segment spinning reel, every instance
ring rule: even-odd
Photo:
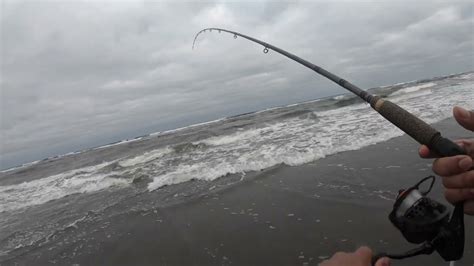
[[[400,230],[403,235],[408,242],[421,245],[416,248],[400,254],[380,253],[373,257],[372,264],[374,265],[377,260],[382,257],[388,257],[394,259],[402,259],[423,254],[430,254],[436,251],[446,261],[453,261],[458,260],[463,256],[464,246],[464,216],[462,204],[457,204],[451,216],[450,212],[446,206],[426,196],[431,190],[435,181],[435,176],[430,176],[423,179],[413,186],[404,190],[400,190],[391,212],[389,218],[393,225]],[[424,191],[420,190],[420,185],[431,180],[429,187]]]

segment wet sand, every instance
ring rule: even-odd
[[[406,135],[355,151],[342,152],[303,166],[279,166],[248,176],[237,184],[222,190],[212,190],[207,194],[186,202],[145,212],[138,211],[111,217],[104,222],[109,226],[98,226],[81,242],[65,243],[59,249],[45,245],[20,257],[1,264],[36,265],[257,265],[315,265],[335,252],[342,250],[352,250],[361,245],[367,245],[377,250],[390,251],[403,251],[412,247],[390,223],[387,217],[392,207],[392,200],[398,189],[412,185],[423,177],[431,174],[430,161],[417,158],[418,145]],[[455,265],[474,265],[474,217],[466,216],[466,238],[465,257]],[[436,124],[437,128],[450,138],[472,137],[473,133],[460,129],[451,118]],[[449,265],[436,254],[399,261],[394,261],[392,265]],[[439,180],[432,193],[433,197],[442,200]]]

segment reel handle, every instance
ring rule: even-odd
[[[413,249],[401,254],[397,254],[379,253],[373,256],[371,261],[371,265],[374,266],[378,260],[384,257],[387,257],[391,259],[403,259],[420,255],[424,254],[427,255],[432,254],[435,250],[432,244],[428,242],[424,242],[424,243],[417,247]]]

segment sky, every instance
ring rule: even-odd
[[[347,92],[322,77],[274,52],[264,54],[261,46],[228,34],[213,32],[200,35],[194,50],[190,48],[195,34],[205,27],[219,27],[237,31],[276,45],[331,71],[364,89],[401,82],[474,70],[474,3],[470,1],[252,1],[45,1],[16,1],[2,0],[0,11],[1,34],[0,43],[0,169],[5,169],[19,164],[155,132],[167,130],[232,115],[310,100]]]

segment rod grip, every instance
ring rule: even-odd
[[[439,132],[428,124],[420,119],[399,106],[387,100],[384,100],[379,97],[374,97],[371,102],[371,106],[384,117],[418,142],[427,146],[439,156],[443,157],[466,154],[464,150],[456,144],[450,140],[441,136]]]
[[[452,141],[439,135],[437,137],[436,135],[429,146],[429,148],[435,152],[438,155],[442,157],[446,157],[458,155],[465,155],[466,153],[462,148]]]

